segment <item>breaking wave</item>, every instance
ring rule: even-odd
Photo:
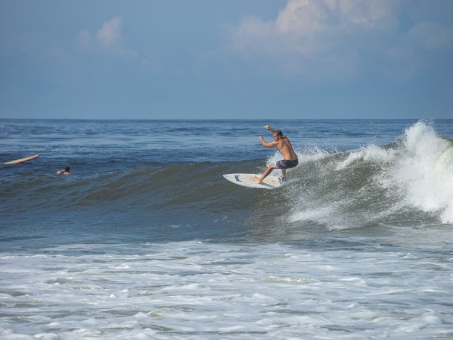
[[[382,147],[375,145],[369,145],[356,150],[330,154],[318,151],[301,154],[302,164],[295,172],[302,183],[298,193],[293,193],[294,201],[290,221],[315,221],[327,225],[333,229],[338,229],[371,225],[378,223],[413,223],[428,224],[434,219],[446,224],[453,223],[453,144],[451,140],[438,136],[432,127],[424,122],[419,122],[408,128],[393,144]]]

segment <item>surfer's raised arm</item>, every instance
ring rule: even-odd
[[[263,137],[264,136],[259,136],[259,138],[263,146],[270,148],[277,146],[278,143],[274,141],[272,142],[266,142]]]
[[[264,126],[264,128],[270,131],[274,134],[275,132],[275,130],[268,125]]]

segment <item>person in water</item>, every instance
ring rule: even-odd
[[[264,128],[272,132],[273,133],[274,141],[272,142],[266,142],[262,136],[258,136],[263,146],[270,148],[277,147],[279,151],[282,155],[284,159],[270,165],[261,177],[254,176],[254,180],[258,183],[261,183],[275,168],[280,169],[282,174],[281,179],[286,181],[286,169],[293,168],[298,165],[298,157],[293,148],[288,138],[283,135],[281,130],[276,130],[272,129],[268,124]]]
[[[63,170],[58,170],[56,174],[58,174],[71,175],[70,168],[69,166],[65,166]]]

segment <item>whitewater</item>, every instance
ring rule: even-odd
[[[410,120],[172,121],[0,120],[0,163],[40,152],[39,158],[23,165],[0,167],[0,338],[6,339],[451,339],[453,332],[453,120],[422,121]],[[223,173],[241,172],[260,173],[279,158],[279,153],[262,147],[257,137],[273,138],[262,128],[266,123],[288,135],[299,156],[299,165],[287,172],[292,184],[276,190],[257,190],[238,187],[222,178]],[[70,164],[72,176],[56,175],[56,170]]]

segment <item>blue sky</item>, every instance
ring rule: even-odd
[[[0,0],[0,118],[54,118],[145,119],[182,118],[193,119],[347,118],[453,118],[453,0],[148,0],[77,0]]]

